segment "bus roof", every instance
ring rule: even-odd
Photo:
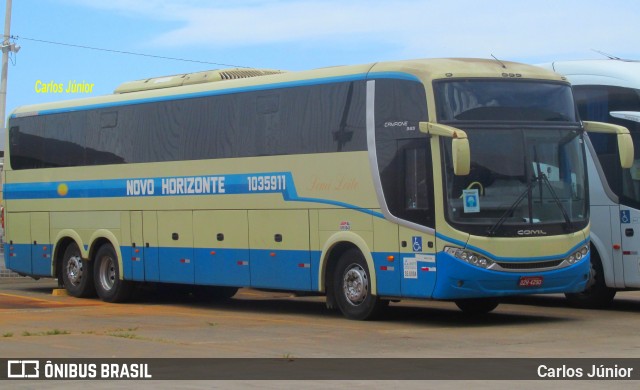
[[[585,60],[557,61],[539,65],[555,71],[567,77],[573,85],[604,85],[636,88],[640,88],[640,61],[635,61],[615,59],[600,59],[596,60]]]
[[[429,59],[382,62],[360,65],[330,67],[298,72],[269,72],[251,77],[225,80],[217,77],[211,79],[216,82],[179,83],[174,86],[163,88],[142,88],[127,92],[123,91],[128,85],[138,85],[149,80],[163,80],[163,77],[123,83],[114,94],[19,107],[12,112],[11,117],[19,117],[100,108],[130,104],[139,104],[153,101],[195,97],[206,95],[208,91],[227,91],[233,93],[248,89],[271,89],[320,83],[365,79],[369,77],[397,77],[401,75],[428,83],[432,80],[444,78],[466,78],[475,77],[537,79],[562,81],[566,78],[541,68],[525,64],[489,59],[475,59],[460,58],[456,59]],[[171,77],[189,78],[190,74],[185,74]],[[204,75],[209,71],[190,75]]]

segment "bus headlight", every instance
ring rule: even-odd
[[[494,261],[484,256],[471,251],[453,247],[445,247],[444,250],[447,253],[457,258],[477,267],[486,269],[487,268],[494,264]]]
[[[589,246],[588,244],[581,247],[577,250],[565,258],[565,261],[572,265],[577,263],[583,259],[589,252]]]

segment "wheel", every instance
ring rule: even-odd
[[[607,287],[606,284],[602,265],[598,253],[592,250],[590,278],[584,291],[579,293],[570,293],[564,294],[571,306],[582,308],[603,308],[609,306],[614,298],[617,290]]]
[[[499,300],[496,298],[475,298],[471,299],[466,299],[456,300],[455,303],[464,313],[472,315],[480,315],[488,313],[495,309],[499,304]]]
[[[92,263],[82,258],[79,248],[75,242],[71,242],[66,248],[63,256],[62,265],[62,279],[64,287],[71,296],[78,297],[88,297],[95,296],[95,290],[92,272]]]
[[[109,243],[101,246],[95,256],[94,273],[94,277],[96,284],[96,291],[98,295],[103,301],[110,302],[121,302],[127,300],[130,296],[132,288],[132,283],[124,280],[120,279],[120,274],[117,256],[113,248]]]
[[[370,274],[365,259],[359,250],[354,249],[350,249],[343,254],[338,261],[333,277],[334,296],[338,307],[345,317],[355,320],[363,320],[370,319],[376,316],[385,305],[386,302],[381,300],[370,292]]]

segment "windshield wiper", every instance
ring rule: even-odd
[[[559,208],[565,220],[566,224],[566,230],[569,231],[572,229],[572,222],[555,191],[546,174],[542,172],[540,162],[538,158],[537,146],[535,145],[533,146],[534,156],[535,160],[537,169],[536,180],[544,183],[547,187],[554,201]],[[561,144],[564,145],[570,141],[578,135],[576,131],[574,134],[571,134],[561,141]],[[540,190],[540,201],[543,202],[543,189],[541,185]]]
[[[541,181],[540,177],[534,176],[525,189],[514,202],[505,212],[495,224],[490,228],[489,228],[487,232],[489,236],[494,236],[497,230],[503,225],[507,218],[518,206],[522,201],[529,193],[532,189],[536,182]]]
[[[573,224],[569,216],[563,206],[561,201],[552,186],[547,177],[543,172],[538,175],[535,175],[525,189],[509,208],[505,212],[497,222],[487,231],[489,236],[494,236],[497,231],[504,223],[508,217],[518,206],[533,188],[536,183],[544,183],[549,190],[555,203],[560,209],[566,224],[567,230],[572,230]],[[533,222],[532,218],[530,222]]]
[[[540,173],[539,176],[544,184],[545,183],[554,201],[561,211],[561,212],[566,223],[566,228],[568,231],[572,230],[573,226],[571,219],[563,206],[561,201],[557,195],[557,194],[553,188],[547,177],[544,173]]]

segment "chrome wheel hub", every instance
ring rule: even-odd
[[[83,272],[83,265],[82,260],[80,256],[72,256],[67,263],[67,267],[66,271],[69,282],[76,287],[81,281]]]
[[[355,306],[359,305],[367,298],[369,286],[368,285],[368,277],[365,270],[359,264],[354,264],[345,271],[343,279],[343,289],[346,300],[351,304]]]
[[[104,290],[108,291],[112,289],[115,283],[116,275],[115,263],[113,258],[109,257],[105,257],[100,261],[99,280],[101,286]]]

